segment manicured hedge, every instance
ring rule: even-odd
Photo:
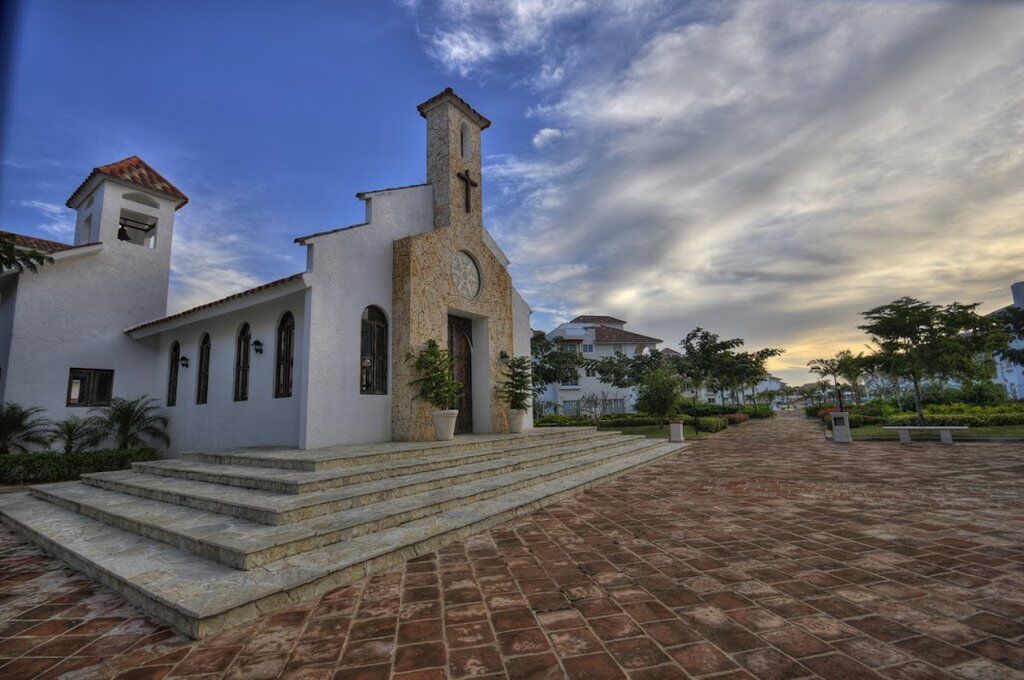
[[[678,412],[690,415],[705,416],[718,416],[724,412],[729,412],[741,410],[739,406],[731,405],[722,405],[711,402],[698,402],[695,408],[691,400],[682,399],[677,405]]]
[[[966,413],[931,414],[927,413],[924,416],[924,423],[931,426],[944,425],[962,425],[976,427],[986,427],[1020,425],[1024,425],[1024,413],[1000,413],[980,414]],[[915,425],[919,423],[915,414],[901,414],[883,419],[886,425]]]
[[[698,431],[713,433],[726,429],[729,424],[725,417],[709,416],[700,418],[696,421]]]
[[[774,417],[774,411],[769,405],[759,405],[755,406],[751,404],[743,407],[738,411],[748,415],[752,418],[761,419]]]
[[[66,454],[48,451],[1,455],[0,460],[0,485],[36,484],[77,479],[82,474],[86,473],[126,469],[135,461],[148,461],[158,458],[157,451],[148,448],[131,450],[101,450]]]
[[[596,425],[606,427],[650,426],[661,425],[665,423],[662,419],[647,416],[631,417],[603,417],[594,422]]]
[[[751,416],[746,413],[738,412],[740,413],[730,413],[723,416],[727,421],[729,425],[736,425],[750,420]]]

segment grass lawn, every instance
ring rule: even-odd
[[[635,426],[609,427],[598,427],[598,431],[617,431],[627,435],[640,435],[648,438],[657,439],[661,439],[667,441],[669,437],[669,424],[659,426],[657,425]],[[702,433],[698,436],[693,427],[688,425],[684,425],[684,437],[689,440],[707,437],[707,433]]]
[[[959,438],[1015,438],[1024,439],[1024,425],[1015,425],[1011,426],[972,427],[967,430],[952,431],[954,442]],[[884,430],[881,425],[869,425],[850,429],[855,441],[858,436],[865,437],[880,437],[898,439],[898,432],[893,430]],[[911,431],[912,440],[939,440],[938,431],[924,432]]]

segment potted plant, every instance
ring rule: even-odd
[[[509,432],[514,433],[521,433],[525,427],[528,410],[533,395],[532,380],[533,363],[531,357],[522,356],[511,359],[507,362],[503,371],[503,378],[499,384],[498,392],[500,397],[508,405]]]
[[[414,397],[425,401],[436,409],[432,414],[436,439],[440,441],[453,440],[458,410],[453,408],[462,391],[462,384],[453,377],[453,357],[449,351],[441,348],[435,340],[430,339],[419,352],[408,351],[405,358],[419,376],[409,383],[417,389]]]

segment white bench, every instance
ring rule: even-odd
[[[882,426],[886,430],[895,430],[899,431],[899,439],[901,444],[909,444],[912,442],[911,437],[911,431],[930,431],[939,430],[940,442],[944,444],[953,444],[952,433],[953,430],[967,430],[969,426]]]

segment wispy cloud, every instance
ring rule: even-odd
[[[286,273],[301,271],[304,267],[304,254],[300,248],[282,240],[281,233],[299,233],[293,228],[289,228],[278,216],[253,207],[250,197],[264,188],[245,185],[234,187],[224,181],[216,193],[204,190],[194,191],[187,209],[179,212],[175,222],[168,312],[172,313],[227,296],[258,285]]]
[[[923,1],[815,2],[739,0],[732,2],[696,2],[674,11],[657,2],[579,7],[542,18],[530,14],[533,78],[516,73],[513,81],[535,88],[570,49],[577,56],[550,90],[540,90],[530,114],[544,127],[572,137],[554,145],[535,138],[535,155],[496,158],[485,173],[500,186],[499,204],[489,214],[536,311],[541,328],[573,312],[592,311],[624,315],[634,329],[671,340],[699,323],[759,345],[788,346],[783,365],[793,381],[807,375],[798,368],[808,359],[864,340],[856,328],[860,311],[903,294],[938,300],[986,301],[988,309],[1006,302],[1009,284],[1024,277],[1024,88],[1024,4]],[[521,3],[489,3],[488,15],[456,13],[453,2],[433,8],[432,23],[495,36],[493,27],[516,21]],[[501,46],[485,62],[496,75],[514,48]]]
[[[73,238],[75,228],[74,213],[65,206],[37,200],[20,201],[21,206],[36,209],[42,213],[44,220],[36,226],[51,238],[69,240]]]
[[[542,128],[532,137],[532,145],[537,149],[542,149],[563,135],[562,131],[556,128]]]

